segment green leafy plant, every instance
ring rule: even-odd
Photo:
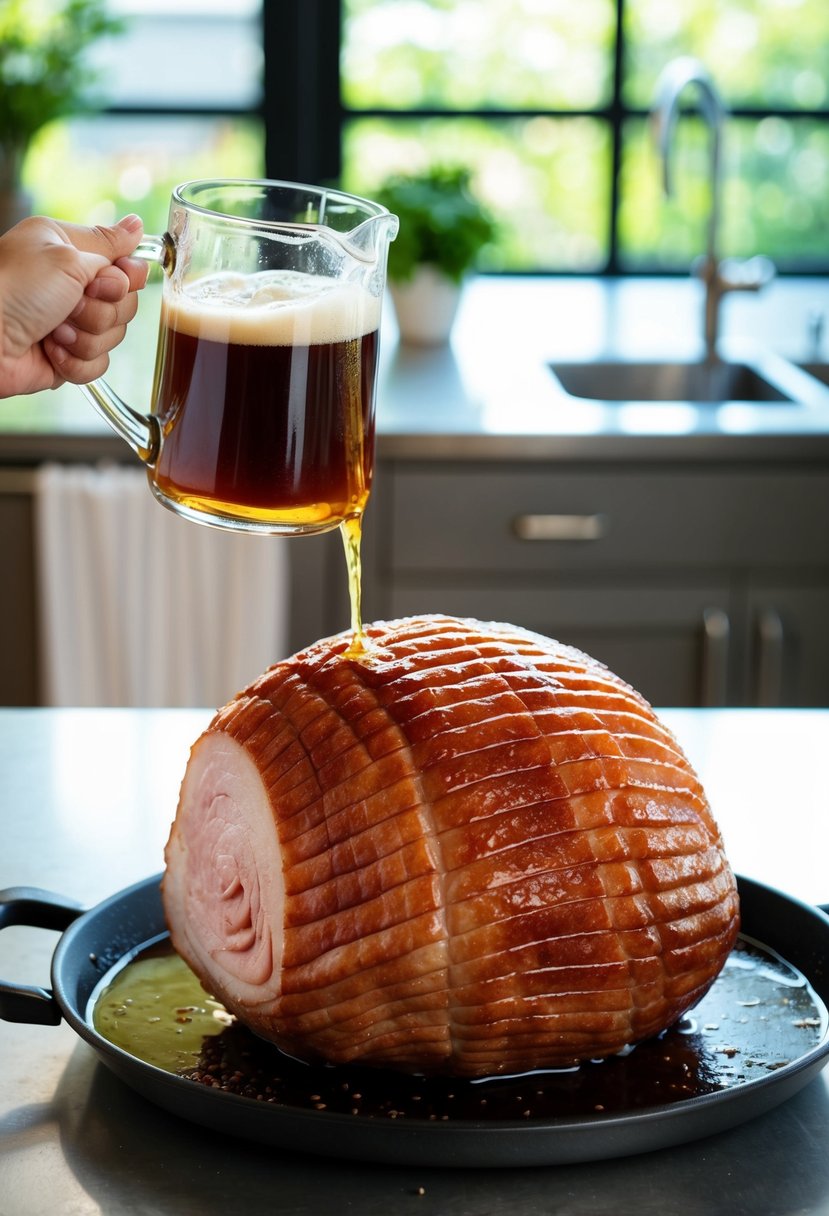
[[[8,156],[22,155],[34,135],[46,124],[57,118],[89,108],[94,80],[83,54],[91,44],[103,36],[118,33],[123,27],[122,22],[108,13],[105,0],[4,0],[0,8],[0,144]]]
[[[391,280],[401,282],[411,279],[417,267],[424,264],[434,266],[452,281],[460,282],[464,274],[474,266],[481,249],[495,236],[496,226],[484,205],[474,196],[470,186],[470,173],[464,168],[434,167],[421,174],[392,176],[374,193],[374,197],[400,218],[399,234],[389,249],[388,275]]]

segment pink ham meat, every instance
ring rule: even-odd
[[[676,741],[639,695],[592,658],[514,626],[424,616],[370,626],[371,658],[361,663],[344,657],[348,634],[328,639],[273,667],[222,709],[192,749],[167,850],[163,898],[174,945],[208,990],[257,1033],[302,1058],[473,1077],[560,1066],[611,1054],[666,1028],[709,989],[734,943],[738,927],[737,888],[704,792]]]

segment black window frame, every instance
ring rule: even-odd
[[[349,109],[343,102],[340,85],[340,53],[343,13],[342,0],[262,0],[262,31],[264,71],[261,105],[253,110],[233,111],[234,117],[259,117],[264,127],[264,171],[269,178],[320,183],[337,183],[342,169],[342,130],[355,118],[390,119],[401,123],[431,118],[480,119],[550,117],[561,119],[589,118],[604,122],[609,129],[611,152],[607,255],[605,266],[590,271],[555,269],[556,276],[675,275],[678,271],[642,265],[622,265],[619,237],[620,187],[625,123],[648,118],[648,110],[627,105],[622,94],[625,71],[625,0],[615,0],[614,44],[611,94],[606,104],[592,108],[486,109],[427,109],[405,110],[381,108]],[[799,109],[778,107],[729,107],[730,118],[758,121],[770,117],[829,122],[829,109]],[[227,109],[160,109],[112,110],[125,113],[228,115]],[[786,267],[786,275],[824,275],[829,273],[829,248],[824,262]],[[550,274],[547,268],[513,273]]]

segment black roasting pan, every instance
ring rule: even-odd
[[[265,1102],[212,1088],[163,1071],[114,1046],[97,1032],[86,1015],[90,996],[104,974],[125,957],[165,932],[158,874],[83,912],[72,902],[38,889],[15,888],[0,893],[0,927],[16,924],[63,930],[53,955],[50,988],[23,987],[0,981],[0,1017],[10,1021],[57,1025],[64,1018],[124,1082],[153,1103],[189,1121],[254,1142],[340,1158],[404,1165],[476,1167],[521,1167],[583,1162],[638,1154],[694,1140],[736,1126],[786,1101],[819,1073],[829,1057],[829,1033],[825,1023],[801,1053],[728,1088],[658,1105],[577,1115],[485,1121],[464,1118],[432,1122],[309,1109],[286,1102]],[[775,952],[804,976],[822,1002],[829,1006],[829,915],[754,880],[739,878],[743,934]]]

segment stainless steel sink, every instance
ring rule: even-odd
[[[823,384],[829,387],[829,363],[825,362],[808,362],[799,365],[803,371],[817,379]]]
[[[700,404],[715,404],[727,402],[790,402],[794,399],[758,370],[743,362],[658,362],[602,361],[592,362],[556,362],[549,365],[550,370],[566,393],[577,398],[608,402],[688,402]]]

